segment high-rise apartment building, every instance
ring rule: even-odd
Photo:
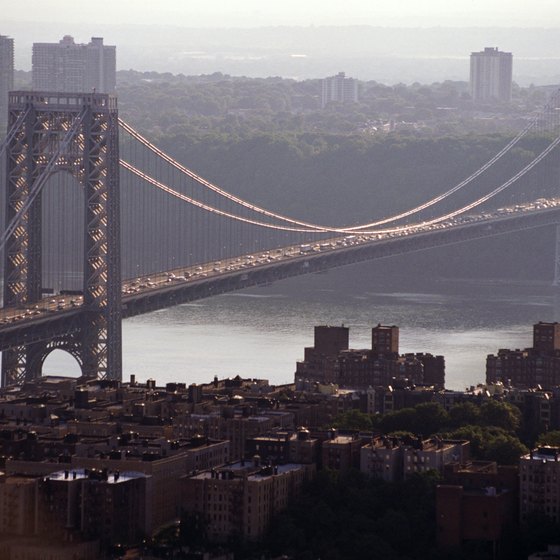
[[[318,381],[324,383],[331,383],[336,382],[337,376],[335,369],[336,364],[340,351],[349,349],[349,328],[342,326],[316,326],[314,333],[314,346],[305,348],[305,356],[304,361],[297,363],[296,378],[303,378]]]
[[[13,89],[14,71],[14,43],[12,38],[0,35],[0,139],[6,133],[8,105],[8,92]]]
[[[358,91],[357,80],[346,77],[344,72],[340,72],[335,76],[329,77],[322,80],[322,87],[321,106],[324,108],[329,102],[333,101],[343,103],[354,103],[358,101]]]
[[[399,350],[399,328],[396,326],[383,326],[379,323],[378,326],[372,329],[372,350],[374,353],[383,355],[388,354],[398,354]]]
[[[304,361],[297,363],[295,375],[296,380],[304,379],[325,384],[334,383],[346,388],[363,389],[393,385],[396,380],[403,381],[407,380],[412,384],[430,384],[443,389],[445,374],[445,362],[444,357],[421,353],[399,355],[399,327],[393,326],[378,325],[372,328],[372,348],[355,350],[348,348],[349,336],[349,327],[320,326],[315,328],[315,346],[305,348]]]
[[[533,326],[533,347],[519,350],[500,349],[496,355],[491,354],[487,356],[486,365],[486,383],[495,383],[499,382],[519,388],[540,388],[546,390],[552,390],[560,384],[560,323],[551,323],[539,322]]]
[[[116,47],[103,45],[103,38],[93,37],[89,44],[75,44],[73,37],[67,35],[58,43],[34,43],[32,57],[32,81],[33,89],[39,91],[73,92],[88,93],[94,90],[99,93],[113,93],[116,85]]]
[[[472,99],[475,103],[488,102],[503,102],[507,103],[511,101],[512,87],[512,53],[502,52],[497,48],[487,47],[484,51],[471,53],[470,62],[470,86]]]

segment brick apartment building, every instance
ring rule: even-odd
[[[556,322],[552,323],[539,322],[533,326],[533,347],[521,350],[500,349],[496,355],[492,354],[487,356],[486,367],[486,379],[487,383],[501,382],[505,385],[524,388],[541,388],[547,390],[551,390],[560,384],[560,324]]]
[[[255,457],[253,461],[247,462],[243,461],[182,479],[183,489],[183,503],[185,510],[199,517],[199,526],[213,542],[224,542],[233,537],[249,540],[257,540],[267,531],[274,516],[287,507],[289,501],[300,493],[303,482],[315,473],[315,465],[288,464],[272,466],[262,466],[259,457]]]
[[[411,383],[432,385],[439,389],[444,387],[445,367],[444,357],[421,353],[410,353],[399,355],[399,328],[395,326],[385,326],[380,324],[372,328],[372,340],[371,349],[360,349],[356,350],[348,348],[348,327],[315,326],[315,336],[314,347],[305,348],[304,362],[297,362],[295,377],[308,379],[323,383],[334,383],[343,387],[358,389],[366,389],[370,387],[387,387],[396,380],[406,380]]]
[[[149,533],[150,493],[148,489],[150,478],[139,472],[114,472],[79,469],[75,470],[58,471],[42,479],[39,484],[37,509],[38,513],[37,531],[39,535],[47,535],[51,538],[56,537],[60,540],[65,540],[70,532],[78,533],[83,540],[99,540],[102,545],[109,546],[113,543],[136,544]]]
[[[502,541],[508,530],[515,526],[517,518],[518,484],[518,469],[514,467],[501,467],[490,461],[473,461],[466,463],[453,463],[445,466],[443,475],[444,483],[437,486],[436,495],[437,542],[439,548],[448,549],[461,546],[465,541],[476,541],[487,543],[489,550],[498,555]]]
[[[560,448],[545,446],[536,449],[520,458],[519,467],[520,519],[521,523],[525,523],[531,514],[538,514],[546,516],[556,523],[560,523]]]
[[[374,438],[360,449],[360,470],[367,475],[389,481],[398,481],[413,474],[435,470],[442,473],[446,464],[456,462],[465,462],[469,457],[469,442],[461,440],[446,440],[439,438],[424,439],[420,438],[394,438],[386,436],[381,436]]]

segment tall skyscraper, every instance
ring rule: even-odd
[[[344,103],[349,102],[354,103],[358,101],[358,91],[357,80],[346,77],[344,72],[340,72],[335,76],[329,77],[322,80],[322,89],[321,106],[324,108],[328,103],[332,101]]]
[[[512,53],[502,52],[497,48],[487,47],[484,51],[471,53],[470,62],[470,86],[472,99],[475,103],[488,102],[502,102],[507,103],[511,101],[512,85]]]
[[[94,90],[100,93],[113,93],[116,85],[116,47],[103,45],[103,38],[93,37],[89,44],[76,44],[71,36],[67,35],[58,43],[34,43],[32,55],[32,81],[33,89],[39,91],[51,91],[75,93],[87,93]]]
[[[8,92],[13,89],[14,73],[14,42],[12,38],[0,35],[0,139],[5,135],[7,124]]]

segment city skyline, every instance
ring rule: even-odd
[[[10,127],[0,151],[5,154],[3,307],[0,311],[0,557],[5,558],[94,560],[129,557],[235,559],[462,558],[524,560],[560,535],[560,200],[557,181],[560,162],[560,88],[514,87],[512,104],[498,103],[504,91],[511,96],[511,63],[475,67],[472,99],[466,82],[386,86],[354,80],[354,69],[341,64],[335,76],[313,81],[237,78],[220,73],[192,76],[124,71],[116,86],[115,40],[97,28],[86,46],[73,30],[73,17],[92,18],[109,3],[78,7],[63,0],[47,16],[68,27],[59,43],[34,36],[33,76],[18,73],[7,111]],[[401,0],[395,8],[351,0],[338,8],[311,0],[294,17],[332,18],[353,6],[364,22],[375,15],[419,17],[418,3]],[[295,2],[269,5],[247,0],[233,16],[226,1],[211,0],[199,9],[199,22],[221,8],[219,21],[282,19]],[[276,382],[271,377],[275,343],[287,333],[298,341],[299,360],[290,362]],[[211,63],[218,67],[227,58],[253,60],[263,47],[240,33],[247,50],[212,51]],[[106,12],[117,19],[130,9],[129,29],[140,29],[145,3],[124,0]],[[300,63],[308,57],[284,36],[282,50],[262,55],[263,67],[288,53]],[[146,327],[135,352],[123,345],[122,322]],[[49,375],[44,363],[56,352],[73,361],[75,371]],[[127,47],[139,60],[152,50],[151,35],[137,32]],[[186,5],[167,0],[157,18],[184,17]],[[179,51],[171,38],[167,58],[196,59],[209,51]],[[446,355],[466,365],[467,376],[447,377]],[[237,357],[234,351],[253,331],[267,336]],[[533,323],[533,345],[519,343],[518,330]],[[486,356],[486,368],[469,364],[466,348]],[[492,17],[513,10],[491,0],[484,4]],[[425,18],[447,5],[441,0],[427,0]],[[481,0],[454,5],[454,18],[468,5],[476,16]],[[122,363],[125,354],[136,354],[145,369]],[[220,351],[226,363],[202,371]],[[277,34],[264,32],[263,44],[276,45]],[[348,46],[333,32],[330,49]],[[303,345],[313,324],[314,345]],[[470,259],[461,257],[463,244],[471,247]],[[357,66],[371,60],[369,52],[355,61]],[[437,252],[443,275],[431,264]],[[497,55],[498,48],[488,47],[480,55]],[[489,45],[478,36],[474,50]],[[360,344],[350,344],[351,328]],[[394,62],[390,45],[384,59]]]

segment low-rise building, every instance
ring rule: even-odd
[[[297,463],[306,464],[317,463],[319,458],[320,443],[318,439],[311,436],[310,432],[305,428],[300,428],[297,432],[291,431],[280,431],[261,436],[250,438],[246,441],[246,458],[250,458],[256,455],[260,456],[262,461],[266,464],[270,462],[274,464]]]
[[[133,437],[110,451],[99,453],[89,457],[72,456],[71,467],[115,472],[132,471],[142,473],[151,477],[149,518],[147,524],[147,532],[151,533],[178,518],[180,507],[180,481],[181,477],[194,471],[221,466],[229,460],[229,441],[212,442],[204,438],[199,441],[191,442],[165,441],[159,446],[150,445],[146,440]]]
[[[151,492],[149,492],[150,477],[138,472],[113,472],[84,469],[73,469],[53,473],[40,481],[39,485],[37,509],[38,513],[37,534],[52,537],[58,535],[61,541],[71,532],[76,533],[84,540],[99,540],[106,548],[114,543],[131,544],[139,543],[149,532],[149,517]]]
[[[560,523],[560,448],[544,446],[533,450],[528,454],[521,457],[519,465],[520,485],[520,523],[525,523],[531,514],[539,514],[547,517],[557,523]]]
[[[452,463],[446,466],[444,472],[444,483],[436,487],[436,514],[438,547],[445,549],[461,546],[465,541],[477,541],[488,544],[489,549],[497,553],[504,538],[515,524],[517,506],[518,473],[516,467],[499,467],[495,462],[485,461],[475,461],[466,463]]]
[[[322,442],[321,462],[322,468],[327,468],[333,470],[347,470],[351,468],[359,468],[360,462],[360,450],[363,444],[362,440],[355,434],[340,434],[334,429],[330,430],[328,439]]]
[[[446,464],[456,462],[464,462],[468,460],[470,443],[465,440],[446,440],[438,437],[427,439],[406,437],[402,438],[392,438],[387,436],[375,437],[360,449],[360,470],[369,476],[381,478],[387,481],[395,481],[410,476],[415,473],[427,472],[433,470],[442,473]]]
[[[37,479],[17,476],[3,476],[0,479],[0,534],[5,535],[29,536],[35,534],[37,526],[36,511],[37,489]]]
[[[304,480],[312,477],[315,471],[315,465],[288,464],[271,466],[262,466],[258,456],[251,462],[240,462],[192,476],[183,478],[183,508],[189,513],[198,517],[198,530],[203,530],[212,542],[223,542],[235,537],[247,540],[257,540],[267,531],[274,516],[287,507],[289,500],[299,495]]]
[[[383,436],[371,439],[373,440],[362,447],[360,451],[360,470],[370,476],[384,480],[388,482],[402,479],[402,452],[397,438]]]

